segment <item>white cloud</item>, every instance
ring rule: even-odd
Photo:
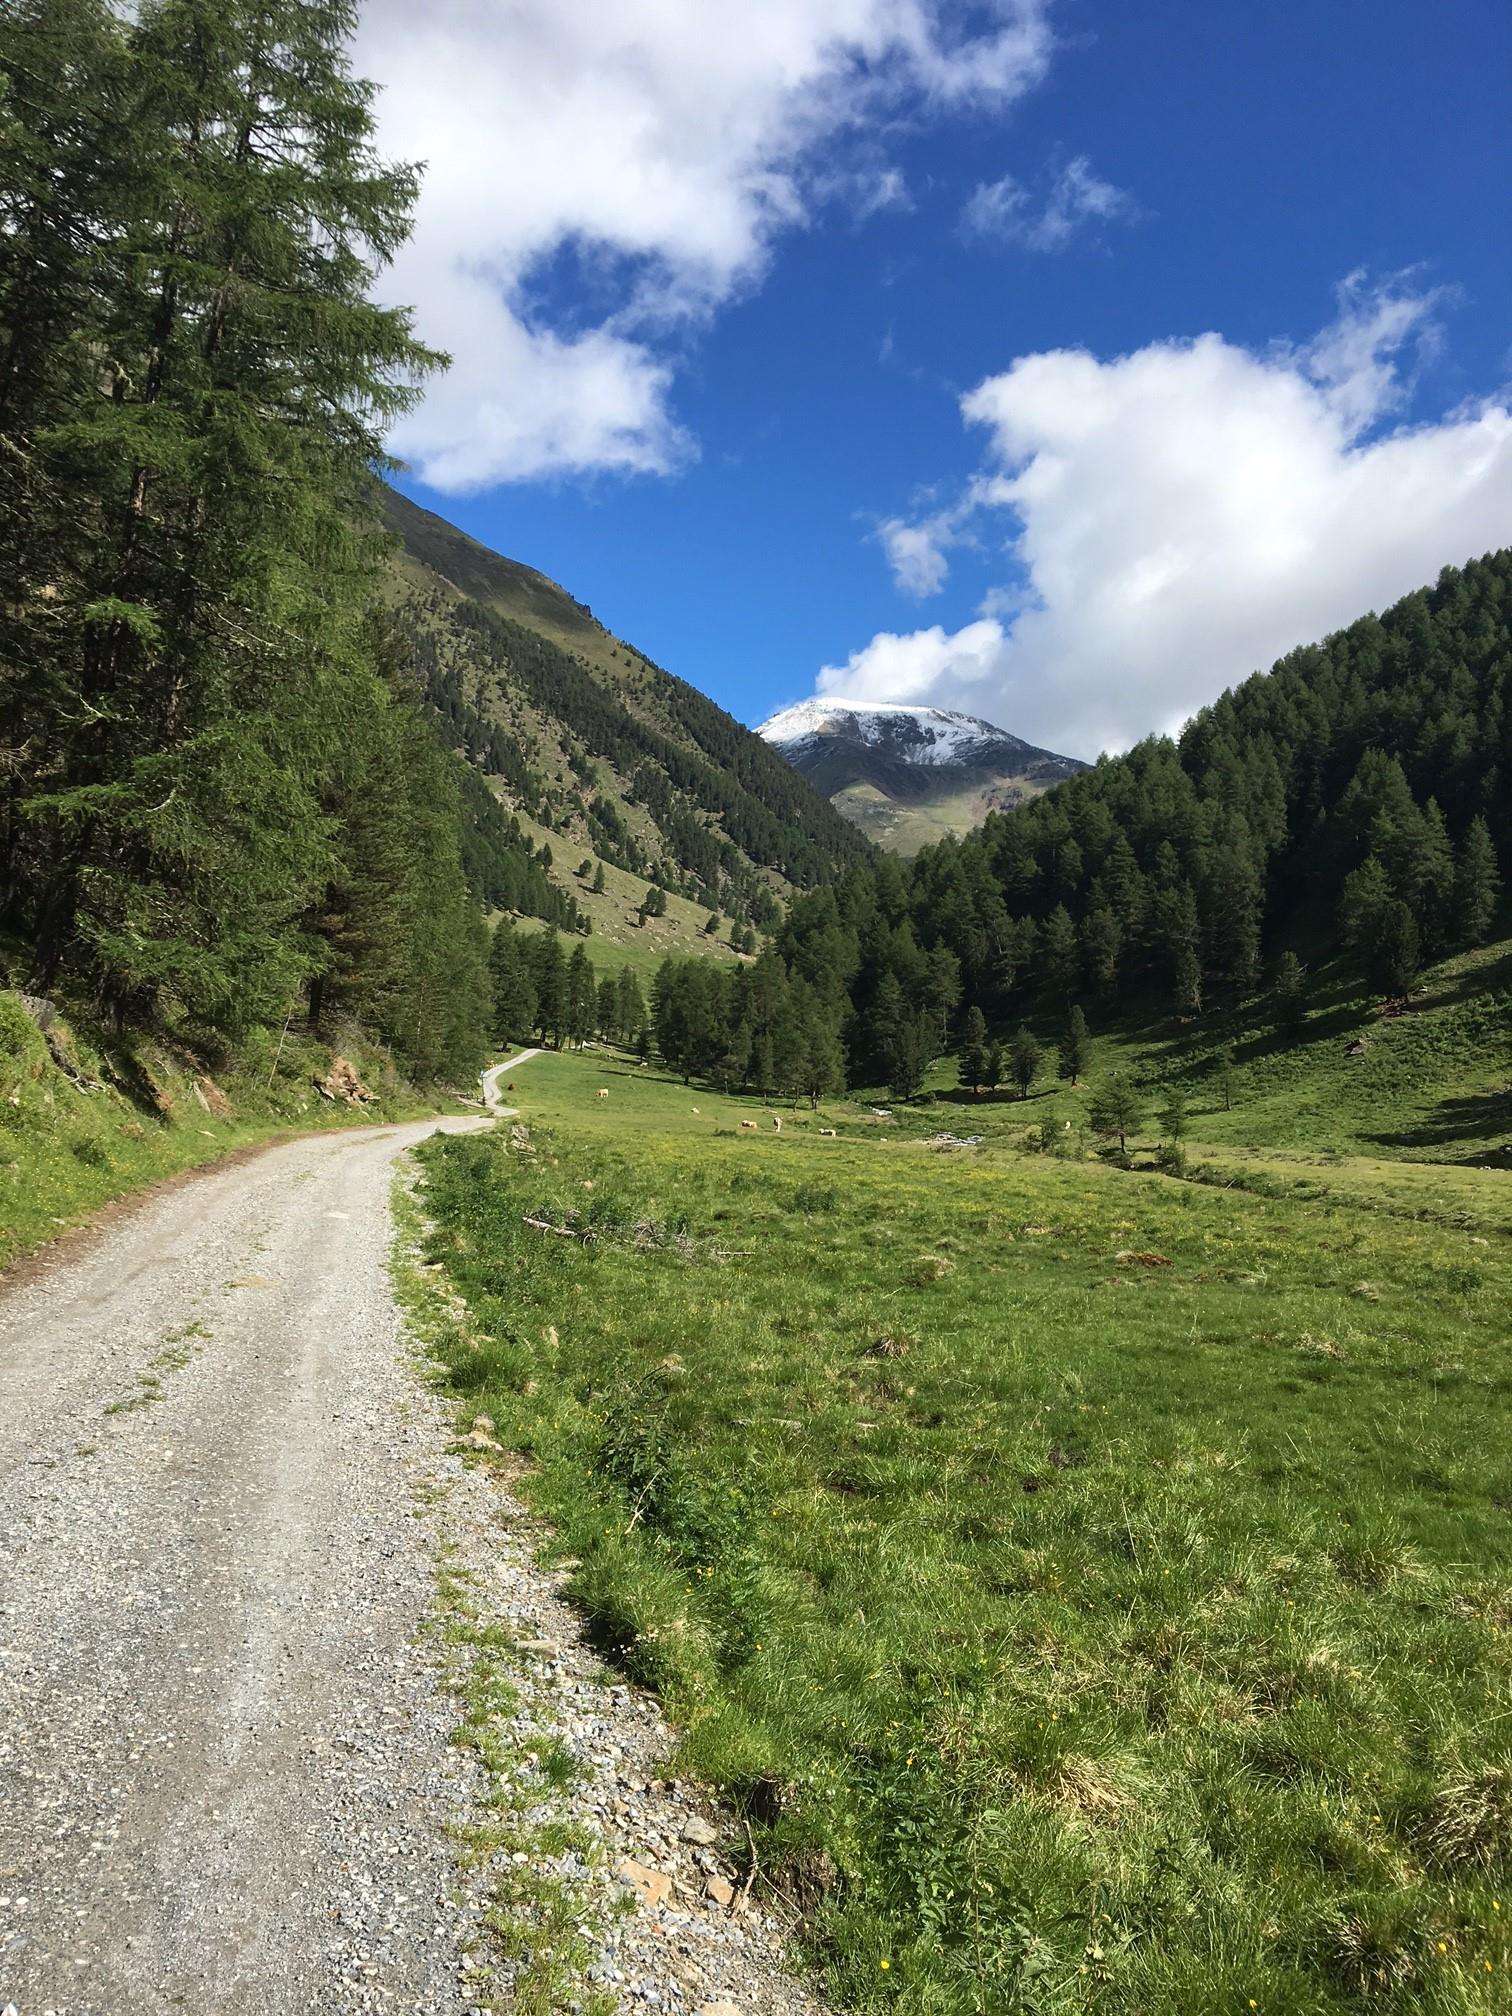
[[[1062,249],[1086,225],[1133,219],[1139,213],[1131,196],[1094,173],[1088,157],[1079,154],[1055,172],[1042,201],[1037,202],[1029,189],[1013,175],[1006,175],[995,182],[978,185],[964,207],[960,224],[966,236],[1015,244],[1030,250],[1048,252]]]
[[[877,528],[877,538],[883,546],[895,584],[903,594],[921,599],[939,592],[947,579],[949,565],[945,550],[953,542],[953,528],[947,515],[912,524],[897,518],[885,519]]]
[[[1025,355],[964,398],[964,417],[989,431],[993,459],[967,491],[979,510],[1012,514],[1006,547],[1021,584],[991,594],[978,620],[951,634],[938,625],[909,637],[883,633],[818,679],[822,693],[962,705],[1048,746],[1086,756],[1177,725],[1230,683],[1432,579],[1440,570],[1512,538],[1512,412],[1502,394],[1420,426],[1384,427],[1402,403],[1414,356],[1436,340],[1432,298],[1400,282],[1372,293],[1355,275],[1341,288],[1339,319],[1310,344],[1256,353],[1209,333],[1189,342],[1164,341],[1107,361],[1080,350]]]
[[[384,281],[385,298],[414,302],[420,334],[455,357],[451,374],[395,432],[393,444],[430,482],[453,490],[568,470],[667,471],[690,451],[667,403],[679,342],[722,303],[759,279],[774,240],[827,201],[847,200],[864,213],[908,200],[900,176],[868,151],[863,122],[879,109],[939,110],[968,103],[1002,107],[1042,77],[1052,48],[1042,0],[983,0],[967,26],[950,0],[763,0],[732,25],[704,0],[366,0],[355,55],[359,69],[379,82],[380,143],[388,154],[427,163],[414,238]],[[536,304],[549,261],[568,253],[592,265],[606,304],[590,327],[573,327]]]

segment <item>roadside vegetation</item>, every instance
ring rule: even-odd
[[[1035,1151],[1023,1101],[935,1102],[881,1116],[864,1101],[834,1101],[813,1115],[713,1093],[605,1054],[537,1058],[515,1086],[529,1133],[436,1141],[424,1150],[434,1246],[470,1305],[474,1339],[452,1344],[449,1371],[464,1410],[484,1406],[529,1466],[522,1486],[578,1563],[572,1585],[605,1652],[666,1696],[686,1731],[684,1763],[727,1791],[751,1821],[760,1877],[802,1911],[814,1957],[847,2007],[917,2011],[1490,2011],[1506,2007],[1512,1765],[1505,1713],[1512,1589],[1504,1350],[1512,1255],[1494,1210],[1462,1228],[1414,1217],[1414,1169],[1374,1160],[1351,1196],[1219,1188],[1097,1159],[1091,1135],[1056,1154]]]
[[[284,1132],[412,1118],[437,1110],[437,1095],[422,1095],[398,1073],[390,1056],[353,1027],[334,1032],[338,1048],[313,1040],[303,1028],[264,1031],[213,1066],[166,1037],[83,1034],[60,1017],[48,1029],[58,1056],[15,993],[0,991],[0,1270],[129,1192]],[[350,1096],[351,1079],[333,1068],[339,1054],[350,1067],[365,1098],[359,1103]]]

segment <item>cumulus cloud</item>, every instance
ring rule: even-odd
[[[961,228],[967,237],[1013,244],[1045,253],[1064,249],[1076,234],[1089,225],[1134,219],[1139,212],[1131,196],[1094,172],[1087,156],[1079,154],[1054,172],[1044,196],[1038,198],[1012,174],[976,187],[963,209]]]
[[[1393,426],[1422,350],[1436,343],[1435,298],[1403,281],[1372,291],[1355,275],[1341,289],[1339,318],[1310,343],[1256,353],[1211,333],[1105,360],[1079,349],[1026,355],[975,388],[961,403],[966,420],[988,431],[991,459],[969,489],[976,511],[1008,513],[1005,547],[1016,574],[963,629],[880,635],[818,678],[821,693],[961,705],[1048,746],[1087,756],[1178,725],[1236,679],[1434,578],[1439,570],[1512,538],[1512,411],[1501,393],[1422,424]]]
[[[389,155],[427,163],[414,237],[384,281],[386,298],[414,302],[421,335],[454,356],[453,372],[396,431],[392,446],[436,486],[456,490],[564,471],[668,471],[691,451],[668,403],[680,344],[720,305],[758,281],[779,233],[802,225],[824,201],[847,200],[863,213],[907,201],[897,172],[868,155],[864,124],[879,111],[1005,106],[1043,77],[1052,49],[1042,0],[986,0],[966,13],[945,0],[763,0],[730,32],[704,0],[366,0],[355,54],[358,68],[378,81],[380,142]],[[551,311],[548,278],[563,257],[591,270],[603,307],[585,322]]]
[[[893,579],[900,592],[919,600],[942,590],[950,570],[946,548],[955,542],[955,526],[951,514],[943,514],[912,524],[898,518],[885,519],[877,528],[877,537],[883,547]]]

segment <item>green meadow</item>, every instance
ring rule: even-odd
[[[1434,1212],[1414,1168],[1385,1159],[1277,1174],[1256,1189],[1160,1175],[1026,1149],[1039,1102],[943,1100],[882,1120],[856,1099],[815,1115],[713,1095],[606,1055],[543,1056],[518,1070],[513,1096],[527,1130],[435,1141],[424,1150],[432,1243],[469,1305],[444,1352],[462,1416],[485,1408],[526,1464],[522,1486],[574,1563],[572,1587],[606,1656],[664,1696],[684,1733],[682,1765],[722,1789],[750,1825],[763,1895],[792,1913],[832,1995],[847,2009],[923,2012],[1494,2012],[1512,2007],[1512,1700],[1512,1452],[1507,1433],[1512,1257],[1499,1172],[1446,1170],[1466,1203]],[[1242,1140],[1201,1152],[1282,1170]],[[943,1129],[984,1134],[975,1149],[938,1144]]]

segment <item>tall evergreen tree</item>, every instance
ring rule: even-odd
[[[536,1027],[543,1040],[559,1048],[568,1030],[567,963],[556,931],[546,930],[536,937],[532,946],[533,977],[536,1001]]]
[[[1305,969],[1294,950],[1286,949],[1277,964],[1273,993],[1274,1012],[1277,1025],[1284,1030],[1293,1032],[1301,1026],[1306,1016]]]
[[[959,1060],[960,1082],[974,1093],[979,1092],[986,1079],[986,1057],[987,1029],[985,1019],[979,1007],[973,1003],[968,1009],[964,1018],[962,1038],[958,1054]]]
[[[512,923],[506,917],[495,926],[490,953],[494,1041],[501,1046],[526,1038],[536,1025],[536,991],[531,966]]]
[[[1090,1037],[1084,1012],[1079,1006],[1073,1006],[1069,1012],[1058,1047],[1059,1075],[1073,1085],[1077,1084],[1087,1068],[1091,1053]]]
[[[1107,1135],[1117,1134],[1121,1154],[1127,1154],[1127,1136],[1141,1125],[1144,1112],[1144,1102],[1132,1081],[1123,1073],[1115,1072],[1095,1088],[1088,1110],[1089,1121],[1094,1131]]]
[[[59,538],[45,604],[32,602],[32,627],[46,620],[53,672],[33,711],[26,772],[19,786],[10,912],[33,941],[36,985],[72,972],[119,1014],[146,1012],[160,996],[224,1027],[277,1010],[317,954],[301,920],[330,874],[332,830],[320,797],[362,659],[361,614],[371,563],[358,527],[385,425],[408,403],[431,357],[413,340],[406,315],[372,305],[371,279],[408,232],[415,178],[373,155],[369,89],[352,78],[344,50],[356,12],[342,0],[148,0],[123,27],[126,80],[112,106],[130,133],[130,170],[106,192],[88,321],[98,368],[77,372],[67,404],[30,446],[77,529]],[[80,124],[75,146],[99,144]]]
[[[1041,1045],[1028,1028],[1022,1026],[1014,1040],[1010,1057],[1010,1069],[1021,1098],[1027,1099],[1040,1069],[1042,1058]]]
[[[1485,818],[1477,814],[1470,823],[1456,859],[1453,892],[1455,936],[1460,944],[1472,946],[1484,943],[1490,935],[1499,895],[1500,883],[1496,854]]]
[[[597,991],[592,963],[584,947],[580,944],[574,948],[568,963],[566,982],[565,1031],[571,1043],[581,1048],[593,1033],[597,1004]]]

